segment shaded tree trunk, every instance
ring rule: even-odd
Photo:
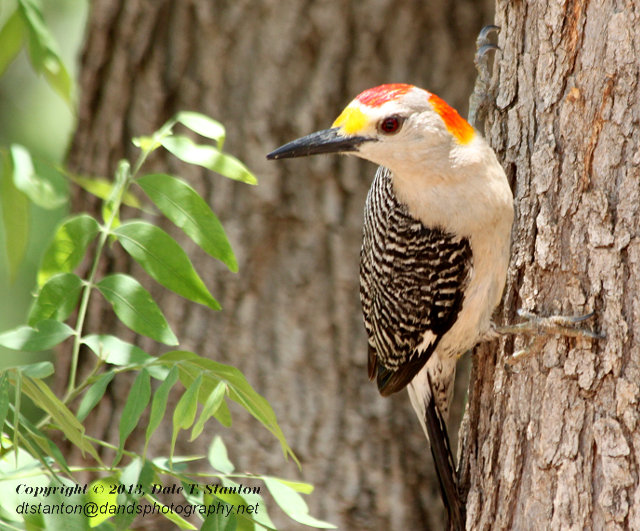
[[[638,304],[640,289],[640,89],[640,8],[637,2],[594,2],[553,0],[549,2],[498,2],[496,21],[502,28],[500,43],[498,111],[490,117],[489,137],[511,180],[516,198],[517,219],[513,234],[512,261],[502,316],[504,322],[516,322],[515,309],[522,308],[542,314],[597,314],[587,325],[606,332],[606,340],[549,338],[541,351],[517,366],[513,375],[504,368],[505,357],[524,345],[521,338],[479,348],[474,357],[469,405],[462,433],[462,477],[468,492],[468,529],[640,529],[640,497],[639,478],[640,442],[638,401],[640,397],[640,315]]]
[[[475,35],[492,17],[492,1],[310,1],[94,0],[82,64],[79,126],[70,155],[71,168],[82,173],[111,175],[120,157],[133,157],[132,136],[150,133],[177,110],[194,109],[219,119],[228,127],[227,149],[245,161],[261,180],[255,189],[156,158],[154,167],[182,175],[208,199],[226,227],[240,263],[240,275],[232,275],[194,250],[196,266],[224,309],[219,315],[154,289],[153,294],[166,312],[184,347],[239,367],[274,407],[284,431],[303,464],[301,476],[318,487],[309,501],[313,514],[332,521],[342,529],[440,529],[442,514],[429,452],[405,393],[385,401],[366,378],[366,344],[360,311],[357,282],[363,205],[375,168],[353,159],[330,157],[276,164],[266,162],[265,154],[288,139],[328,126],[348,101],[363,89],[385,82],[409,82],[428,88],[464,111],[474,76],[472,65]],[[277,442],[251,418],[235,411],[233,430],[208,429],[223,435],[239,468],[300,478],[292,463],[284,464]],[[114,440],[128,382],[115,382],[110,402],[101,403],[93,427]],[[92,304],[89,327],[115,329],[97,298]],[[109,270],[134,268],[116,248],[110,256]],[[98,208],[90,198],[80,193],[75,199],[75,210]],[[167,440],[155,439],[153,451],[166,454]],[[152,354],[158,347],[141,342]],[[183,446],[188,453],[205,449]]]

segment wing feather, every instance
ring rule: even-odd
[[[463,304],[464,292],[472,271],[472,254],[468,239],[451,234],[437,227],[427,227],[410,215],[405,205],[398,201],[393,190],[391,172],[380,166],[367,198],[360,272],[360,294],[368,340],[368,372],[371,379],[376,377],[380,393],[385,397],[404,388],[422,368],[444,334],[451,328]]]

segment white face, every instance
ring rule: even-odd
[[[357,98],[353,100],[335,121],[333,126],[338,127],[344,136],[358,136],[373,139],[362,143],[354,154],[360,157],[385,166],[393,171],[399,165],[405,165],[429,159],[437,159],[448,153],[454,140],[441,117],[436,111],[430,101],[431,94],[423,90],[414,87],[409,92],[377,106],[364,105]]]
[[[432,176],[436,179],[443,179],[445,173],[461,165],[470,166],[482,153],[482,140],[476,140],[475,130],[450,106],[435,95],[411,85],[403,84],[386,84],[364,91],[351,102],[334,122],[332,128],[316,132],[288,143],[267,155],[269,159],[291,158],[326,153],[350,153],[388,168],[395,174],[402,174],[403,178]]]

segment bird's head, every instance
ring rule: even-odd
[[[475,135],[474,129],[452,108],[439,97],[415,86],[406,84],[386,84],[363,91],[347,106],[334,122],[331,128],[313,133],[288,143],[267,155],[268,159],[290,158],[325,153],[342,153],[353,154],[392,169],[400,164],[409,164],[430,160],[437,164],[438,155],[448,158],[451,148],[470,143]]]

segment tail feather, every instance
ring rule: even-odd
[[[411,402],[418,416],[426,436],[430,443],[431,452],[433,457],[443,502],[448,515],[448,530],[463,531],[465,527],[465,508],[460,498],[457,485],[454,462],[446,425],[446,421],[453,383],[455,376],[455,363],[450,366],[444,366],[440,363],[428,363],[408,386]],[[438,376],[437,384],[434,384],[433,374]]]
[[[431,449],[440,486],[442,496],[448,515],[448,529],[458,531],[465,530],[465,508],[459,495],[455,472],[455,467],[446,425],[437,407],[433,391],[426,405],[425,422]]]

